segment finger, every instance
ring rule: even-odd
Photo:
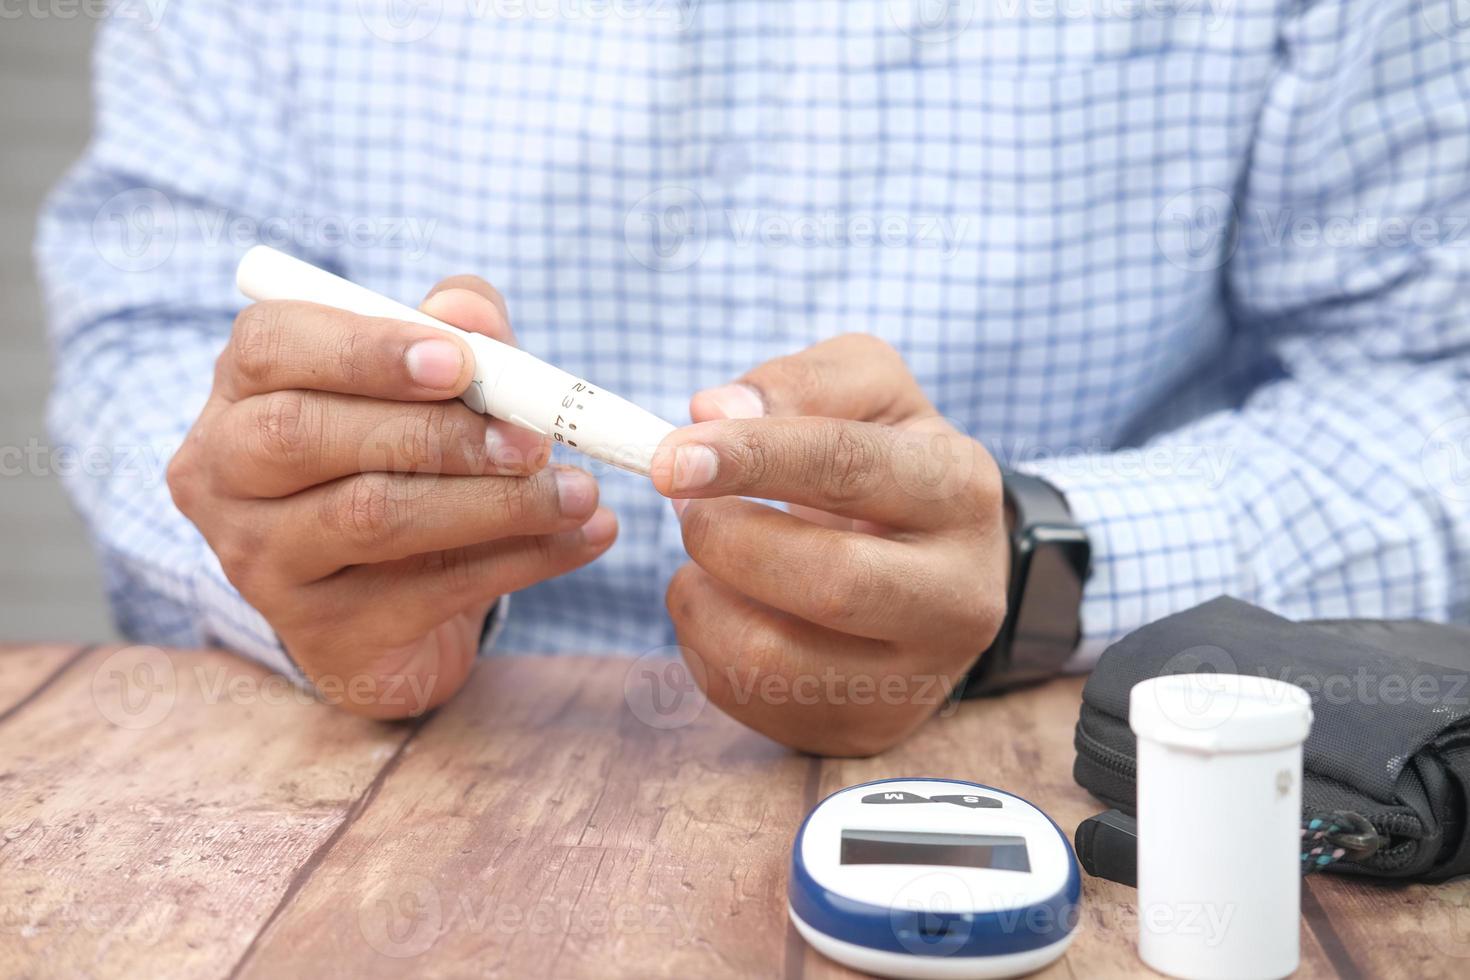
[[[918,659],[900,661],[890,644],[845,636],[769,608],[733,590],[691,563],[677,572],[668,590],[668,606],[681,646],[692,652],[702,668],[693,670],[713,704],[747,726],[790,746],[818,754],[869,755],[901,740],[942,705],[954,682]],[[900,689],[887,695],[882,693],[887,679],[897,677]]]
[[[505,343],[516,344],[516,339],[510,324],[507,306],[499,291],[482,279],[474,276],[462,275],[444,279],[432,288],[419,308],[422,312],[465,330],[486,335]]]
[[[902,430],[883,425],[830,418],[801,417],[707,422],[677,430],[666,438],[654,456],[651,477],[658,492],[675,498],[703,498],[732,495],[783,501],[895,528],[926,530],[989,522],[998,519],[1001,498],[998,469],[981,446],[939,421]]]
[[[943,580],[930,570],[936,564],[967,569],[975,563],[956,553],[940,563],[933,553],[949,546],[931,541],[927,548],[864,534],[821,527],[765,505],[732,497],[692,502],[682,514],[683,541],[690,556],[709,573],[735,589],[763,603],[841,633],[876,639],[911,639],[943,633],[968,620],[967,591],[984,588],[981,582]]]
[[[321,606],[355,610],[356,635],[369,635],[387,645],[407,644],[421,637],[433,626],[462,611],[587,565],[609,549],[618,535],[618,521],[611,511],[602,507],[583,527],[551,535],[518,537],[345,569],[340,573],[310,586]]]
[[[420,307],[423,312],[465,330],[485,335],[502,342],[518,347],[518,341],[511,327],[506,303],[502,295],[489,283],[475,276],[461,275],[443,280],[432,289]],[[534,435],[542,443],[533,452],[549,457],[551,450],[550,436]]]
[[[238,316],[230,340],[217,365],[217,390],[232,402],[269,391],[296,389],[327,391],[401,401],[441,400],[457,396],[468,386],[473,375],[474,358],[465,341],[437,328],[397,320],[365,317],[310,303],[275,301],[252,304]]]
[[[690,409],[694,422],[728,419],[811,415],[892,423],[936,412],[897,351],[880,338],[866,334],[847,334],[822,342],[796,354],[774,359],[750,371],[735,383],[695,394]]]
[[[576,529],[596,511],[598,486],[588,473],[568,467],[554,467],[530,477],[474,477],[362,474],[310,489],[292,497],[260,504],[270,515],[264,550],[287,581],[312,582],[349,565],[377,563],[511,537],[554,533]]]
[[[541,469],[549,459],[549,441],[536,434],[473,412],[457,401],[412,404],[331,393],[294,389],[253,396],[226,407],[227,422],[214,425],[220,436],[209,443],[221,489],[235,497],[281,497],[360,472],[429,473],[451,475],[524,475]]]

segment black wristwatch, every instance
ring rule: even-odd
[[[1081,635],[1080,616],[1083,588],[1091,569],[1091,546],[1085,531],[1073,518],[1062,493],[1042,479],[1012,472],[1003,473],[1006,506],[1010,517],[1011,569],[1006,618],[992,645],[979,659],[959,688],[965,698],[995,693],[1055,676],[1076,650]]]

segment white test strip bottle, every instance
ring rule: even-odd
[[[1304,689],[1275,679],[1231,674],[1186,674],[1155,677],[1133,686],[1130,696],[1130,725],[1137,737],[1138,883],[1139,953],[1145,964],[1160,972],[1188,980],[1286,977],[1299,964],[1302,746],[1313,721],[1310,700]]]
[[[330,306],[363,316],[396,319],[432,327],[461,337],[477,358],[474,379],[461,398],[470,409],[550,437],[584,454],[624,470],[648,476],[657,445],[676,427],[642,408],[519,349],[479,334],[466,332],[280,251],[261,245],[248,250],[237,270],[237,287],[254,301],[293,300]]]

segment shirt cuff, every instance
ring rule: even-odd
[[[1074,519],[1086,530],[1091,544],[1092,572],[1083,593],[1080,646],[1064,669],[1075,672],[1089,669],[1110,644],[1144,625],[1221,595],[1236,592],[1240,565],[1228,515],[1215,486],[1205,476],[1148,473],[1147,451],[1057,457],[1018,465],[1017,470],[1044,479],[1064,494]]]

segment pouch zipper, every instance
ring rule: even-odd
[[[1076,731],[1077,741],[1085,746],[1092,761],[1131,780],[1135,777],[1136,769],[1135,760],[1124,752],[1103,744],[1079,726]]]

